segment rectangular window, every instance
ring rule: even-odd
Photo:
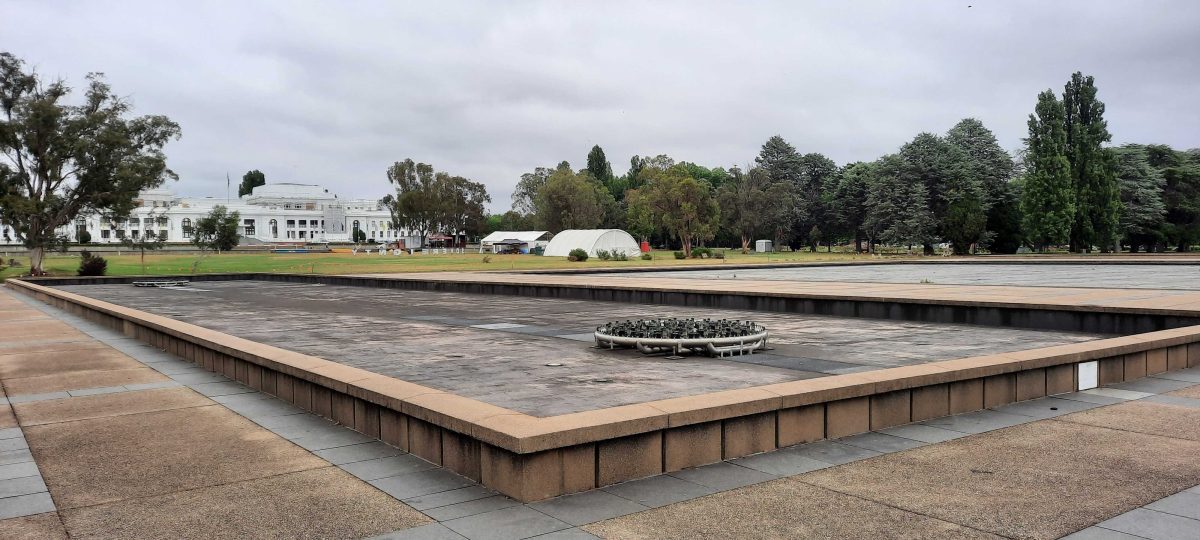
[[[166,230],[160,230],[158,234],[159,238],[159,240],[164,242],[167,241],[168,237],[168,231]]]
[[[137,230],[132,230],[131,233],[131,237],[134,239],[138,239],[139,237],[139,231]]]
[[[306,231],[301,230],[300,232],[299,230],[299,238],[301,239],[305,239],[306,237]]]
[[[252,225],[246,226],[244,235],[249,236],[255,236],[256,232],[256,228]]]
[[[104,239],[109,239],[110,237],[110,230],[106,229],[102,229],[104,230],[101,230],[101,238]]]
[[[119,229],[115,231],[116,238],[120,239],[124,239],[125,237],[125,230],[121,229]]]
[[[299,220],[298,226],[301,228],[307,228],[307,220]]]
[[[295,228],[296,223],[295,220],[287,220],[285,225],[289,228]]]

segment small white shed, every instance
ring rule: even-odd
[[[616,253],[623,253],[631,258],[640,254],[640,246],[631,235],[625,231],[617,229],[581,229],[579,230],[565,230],[556,234],[545,249],[543,255],[564,257],[568,256],[570,251],[576,248],[585,250],[589,256],[596,256],[598,249]]]
[[[760,253],[765,253],[773,251],[773,241],[771,240],[761,239],[756,241],[755,246],[755,252]]]

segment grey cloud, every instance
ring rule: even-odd
[[[269,180],[325,184],[348,196],[381,196],[388,188],[383,170],[393,161],[411,157],[488,184],[495,210],[507,209],[509,193],[522,172],[567,160],[581,167],[592,144],[602,145],[619,173],[632,155],[663,154],[716,167],[748,163],[766,138],[778,132],[804,152],[823,152],[840,163],[871,159],[894,150],[920,131],[943,132],[964,116],[976,116],[996,132],[1005,148],[1017,149],[1038,90],[1060,89],[1073,70],[1096,75],[1116,143],[1138,141],[1196,147],[1200,110],[1193,97],[1200,88],[1200,2],[1020,1],[980,0],[911,2],[426,2],[278,2],[0,2],[5,23],[3,46],[49,73],[78,83],[87,71],[105,71],[117,91],[130,95],[141,113],[165,113],[183,124],[184,138],[168,148],[171,165],[183,178],[174,188],[188,194],[223,196],[226,171],[237,180],[246,169],[264,169]]]

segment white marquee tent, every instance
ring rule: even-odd
[[[591,256],[596,256],[598,250],[606,250],[611,252],[622,253],[631,257],[637,256],[640,252],[639,245],[631,235],[625,231],[617,229],[584,229],[580,230],[565,230],[555,235],[542,253],[546,256],[568,256],[570,251],[577,248],[585,250]]]
[[[481,254],[486,248],[496,253],[507,248],[517,249],[524,254],[537,247],[545,247],[552,235],[546,231],[496,231],[481,239],[480,248]]]

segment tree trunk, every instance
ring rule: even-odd
[[[923,254],[929,256],[934,255],[934,249],[932,243],[923,243]]]
[[[749,245],[750,241],[749,237],[745,235],[741,235],[740,237],[742,249],[742,254],[749,254]]]
[[[685,258],[691,258],[691,243],[689,238],[685,235],[681,235],[681,242]]]
[[[30,253],[31,263],[30,268],[32,276],[42,275],[44,272],[42,268],[44,257],[44,248],[38,247],[30,249]]]
[[[857,254],[862,252],[862,237],[860,231],[855,231],[855,253]]]

